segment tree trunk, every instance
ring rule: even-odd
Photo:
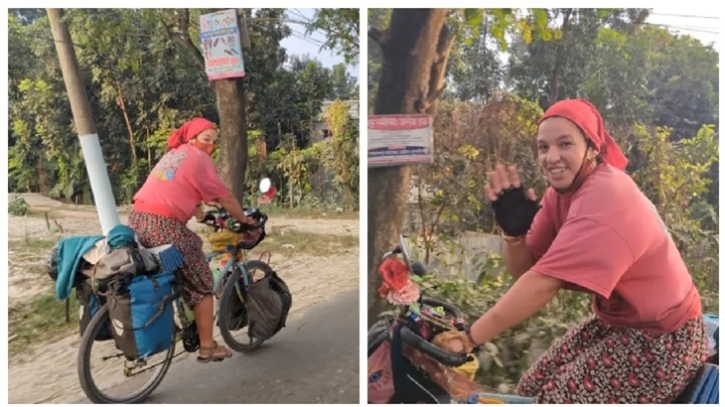
[[[380,44],[384,62],[374,112],[376,114],[408,114],[429,112],[443,87],[431,88],[442,84],[442,76],[444,72],[451,39],[445,26],[448,9],[394,9],[392,15],[390,26],[385,32],[371,31],[369,36]],[[368,169],[368,306],[368,327],[376,321],[380,312],[385,310],[386,304],[376,291],[382,282],[377,271],[383,254],[394,247],[402,230],[410,188],[410,166],[375,168]]]
[[[559,97],[559,81],[562,71],[564,63],[563,59],[565,58],[565,48],[568,42],[568,31],[571,19],[574,12],[573,9],[565,9],[562,26],[562,38],[557,42],[556,46],[557,50],[556,51],[555,64],[551,76],[549,94],[548,107],[557,102]]]
[[[214,86],[217,102],[217,109],[219,114],[221,141],[219,149],[221,161],[220,166],[220,175],[241,205],[244,201],[246,164],[248,160],[247,127],[245,111],[245,97],[243,79],[228,79],[215,81]]]
[[[117,103],[121,109],[123,114],[125,123],[127,127],[129,141],[129,145],[131,150],[134,168],[137,168],[138,160],[135,145],[133,130],[130,121],[123,96],[120,84],[116,83],[117,91]]]
[[[246,103],[243,79],[228,79],[209,82],[216,95],[217,109],[220,120],[220,175],[235,197],[243,204],[245,185],[246,166],[248,159],[248,143],[247,138]],[[178,9],[179,14],[176,20],[176,25],[164,21],[163,26],[168,38],[186,48],[190,54],[200,65],[204,69],[205,61],[200,49],[192,42],[189,30],[190,24],[190,9]],[[211,11],[218,11],[224,9],[211,9]]]

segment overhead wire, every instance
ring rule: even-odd
[[[693,18],[704,19],[719,20],[719,17],[709,16],[686,15],[679,14],[675,14],[657,13],[653,12],[649,14],[652,15],[667,16],[674,17]]]

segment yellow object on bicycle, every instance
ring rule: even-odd
[[[241,239],[243,235],[242,234],[233,232],[228,230],[214,232],[208,235],[208,239],[214,252],[222,252],[226,251],[228,245],[236,245]]]
[[[457,367],[453,367],[452,370],[463,375],[470,380],[473,381],[475,380],[475,375],[480,365],[477,357],[473,356],[473,360]]]
[[[491,398],[478,397],[477,402],[479,404],[508,404],[503,401],[499,399]]]

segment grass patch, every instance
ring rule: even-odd
[[[259,209],[270,217],[279,216],[296,218],[325,219],[359,219],[359,212],[355,211],[347,211],[337,212],[334,208],[328,209],[320,208],[298,207],[292,209],[275,205],[261,206]]]
[[[8,241],[8,249],[12,254],[9,259],[9,263],[16,262],[45,262],[47,259],[53,247],[57,244],[57,240],[37,239],[33,239],[25,237],[27,238]]]
[[[53,247],[57,244],[57,240],[40,239],[25,238],[17,240],[12,240],[8,242],[8,247],[9,251],[21,253],[42,253],[42,257],[47,257],[47,255]]]
[[[42,210],[30,208],[28,211],[29,212],[25,215],[28,217],[37,218],[45,218],[45,212],[46,214],[47,212],[50,217],[52,215],[51,211],[47,210]]]
[[[258,250],[293,254],[298,253],[303,253],[315,256],[325,256],[342,252],[354,247],[359,247],[359,240],[358,236],[352,235],[341,235],[319,234],[289,230],[285,230],[268,236],[260,245]],[[291,244],[294,248],[284,247]]]
[[[78,334],[78,304],[74,291],[70,297],[70,322],[65,321],[65,302],[59,300],[52,294],[44,294],[37,297],[31,302],[9,308],[9,355],[14,355],[28,350],[31,344],[44,343],[65,337],[74,332]]]

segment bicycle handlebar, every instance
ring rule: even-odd
[[[461,354],[447,351],[438,347],[415,333],[406,326],[400,328],[400,336],[403,341],[418,350],[430,356],[444,365],[456,367],[464,364],[473,360],[472,356],[465,354]]]
[[[256,208],[244,208],[243,211],[246,217],[255,218],[259,221],[253,225],[243,223],[235,219],[233,220],[232,225],[229,229],[236,233],[241,233],[247,231],[253,230],[260,227],[263,229],[268,219],[267,215]],[[220,207],[214,206],[217,209],[210,210],[205,212],[205,216],[202,222],[208,226],[215,228],[217,230],[222,227],[219,221],[225,221],[229,219],[234,219],[229,216],[227,211]]]

